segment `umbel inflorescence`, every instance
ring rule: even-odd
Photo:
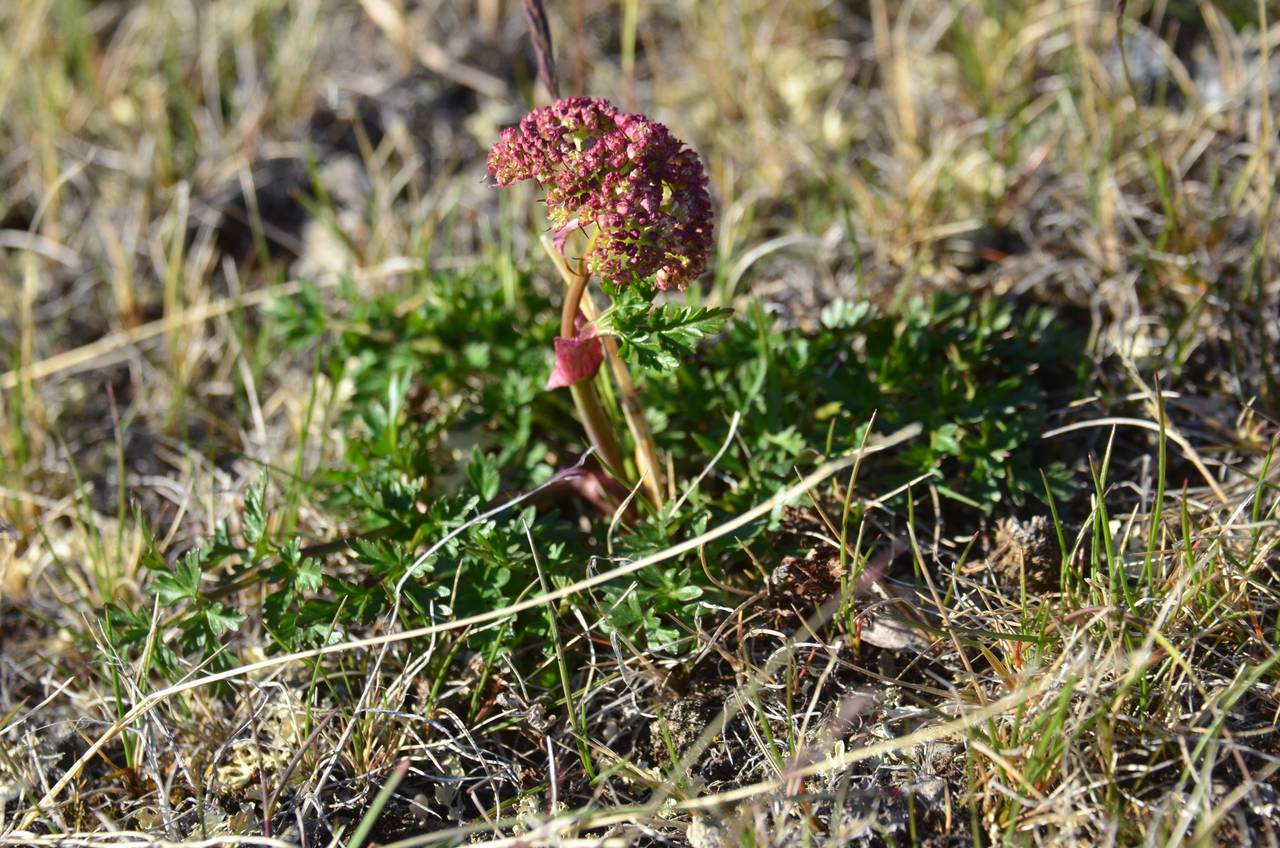
[[[606,100],[570,97],[528,113],[517,127],[507,128],[488,156],[488,170],[500,187],[531,178],[543,187],[549,220],[561,243],[566,234],[580,227],[591,240],[584,258],[587,270],[617,287],[652,282],[658,289],[683,288],[703,272],[712,242],[712,214],[705,175],[697,155],[660,124],[640,115],[621,112]]]

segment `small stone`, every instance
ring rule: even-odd
[[[691,848],[723,848],[728,845],[728,829],[722,821],[711,816],[703,815],[695,815],[686,832],[686,838]]]

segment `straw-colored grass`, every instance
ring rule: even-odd
[[[804,334],[830,331],[822,309],[839,299],[901,314],[915,299],[950,291],[1054,310],[1080,361],[1041,364],[1061,374],[1029,451],[1047,472],[1029,499],[981,511],[950,498],[940,475],[968,476],[953,465],[890,486],[860,464],[931,444],[915,427],[877,437],[863,454],[811,443],[789,477],[729,515],[698,512],[697,492],[753,486],[768,445],[739,434],[758,406],[674,463],[673,539],[635,555],[633,514],[567,509],[562,531],[588,538],[576,578],[530,584],[515,602],[470,616],[453,614],[456,579],[428,615],[402,594],[427,572],[404,570],[389,608],[318,647],[292,651],[267,625],[263,569],[250,563],[254,498],[265,499],[267,537],[303,539],[327,577],[368,589],[358,538],[382,539],[328,483],[379,451],[359,385],[318,345],[287,348],[284,313],[316,304],[334,331],[392,346],[358,305],[392,294],[398,318],[447,300],[434,275],[460,275],[533,327],[518,287],[553,293],[560,282],[540,254],[541,210],[523,188],[499,195],[484,184],[484,150],[540,93],[517,0],[208,0],[182,3],[28,0],[0,4],[0,610],[0,842],[19,845],[685,845],[1280,845],[1280,425],[1280,228],[1276,223],[1280,23],[1268,3],[1092,2],[662,0],[549,4],[561,85],[662,119],[705,158],[718,211],[714,268],[687,297]],[[422,342],[416,365],[380,396],[394,419],[439,422],[436,438],[399,480],[433,496],[465,489],[472,449],[501,452],[518,410],[480,409],[481,381],[427,379],[452,352]],[[177,647],[188,608],[158,601],[155,580],[222,524],[240,552],[196,583],[239,627],[208,655]],[[672,622],[681,650],[663,652],[610,622],[627,603],[601,593],[679,567],[706,589],[696,623]],[[517,518],[545,492],[511,490],[444,532],[412,540],[418,566],[449,555],[459,534]],[[149,621],[131,655],[112,642],[109,604]],[[560,549],[523,528],[511,545],[543,571]],[[499,649],[533,621],[550,626],[544,654]],[[548,429],[531,464],[571,466],[562,433]],[[993,389],[964,349],[943,356],[974,374],[974,404]],[[719,548],[759,519],[772,529],[729,555]],[[1066,501],[1046,494],[1055,466],[1077,482]],[[724,392],[768,375],[768,368],[719,376]],[[399,517],[435,527],[425,493]]]

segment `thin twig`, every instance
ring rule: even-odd
[[[524,10],[529,26],[532,46],[537,60],[539,77],[550,97],[554,100],[560,97],[550,29],[542,0],[522,0]]]

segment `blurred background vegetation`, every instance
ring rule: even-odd
[[[735,309],[735,320],[674,372],[644,375],[654,430],[685,497],[679,510],[612,517],[584,487],[471,526],[479,511],[544,483],[582,451],[566,398],[544,392],[560,284],[536,240],[546,225],[531,189],[492,190],[483,157],[500,130],[543,101],[521,6],[516,0],[17,0],[0,5],[0,707],[0,808],[26,810],[114,719],[164,683],[313,646],[499,608],[617,561],[651,554],[746,510],[867,434],[921,424],[922,436],[845,481],[664,567],[490,629],[289,667],[279,681],[205,688],[124,734],[39,821],[50,832],[120,826],[175,838],[212,833],[324,839],[361,819],[395,761],[475,733],[448,761],[416,772],[380,836],[547,809],[546,739],[525,731],[551,713],[571,776],[549,793],[586,817],[602,762],[629,774],[617,806],[677,785],[680,799],[769,777],[809,755],[803,701],[829,709],[874,690],[865,743],[906,705],[925,713],[999,698],[1028,680],[1042,688],[1018,721],[993,724],[897,778],[863,774],[847,833],[831,785],[819,813],[756,807],[717,825],[689,816],[660,838],[687,839],[695,824],[747,845],[859,832],[871,844],[1015,841],[1154,844],[1271,834],[1275,745],[1219,742],[1265,730],[1276,651],[1274,443],[1280,411],[1280,236],[1275,219],[1280,30],[1266,2],[935,0],[565,0],[548,4],[563,93],[603,97],[664,122],[704,158],[718,215],[715,256],[689,301]],[[900,594],[934,607],[930,626],[968,628],[915,657],[879,643],[851,597],[852,575],[887,556]],[[841,600],[823,635],[848,650],[822,699],[765,661],[779,645],[721,628],[749,597],[760,628],[790,632],[831,597]],[[765,670],[779,678],[723,735],[727,759],[676,764],[691,743],[649,724],[654,703],[672,702],[699,731],[744,678]],[[425,565],[414,557],[454,530],[458,538]]]

